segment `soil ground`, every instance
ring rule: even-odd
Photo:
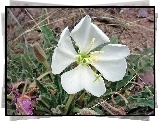
[[[26,40],[30,43],[41,40],[41,34],[37,30],[39,30],[36,25],[40,22],[42,20],[44,20],[44,23],[48,25],[53,31],[57,33],[58,37],[63,29],[68,26],[70,30],[70,32],[73,28],[80,20],[83,17],[87,14],[91,16],[92,20],[92,22],[98,26],[108,37],[117,36],[118,40],[118,43],[124,44],[128,46],[130,49],[132,53],[137,52],[146,48],[153,47],[154,47],[154,21],[155,23],[154,16],[154,8],[48,8],[44,9],[43,13],[43,17],[42,14],[42,8],[14,8],[10,9],[14,16],[13,18],[9,12],[7,22],[7,40],[12,42],[23,41],[24,41],[24,39],[22,35],[21,38],[16,39],[20,34],[28,30],[33,29],[32,31],[27,32],[25,35]],[[17,51],[16,43],[13,43],[12,48],[16,49]],[[19,24],[19,26],[15,20],[15,17]],[[24,30],[21,30],[21,26],[22,28]],[[33,28],[34,26],[37,29]]]

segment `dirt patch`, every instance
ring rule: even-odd
[[[40,37],[41,33],[37,32],[39,31],[39,27],[36,25],[39,25],[40,21],[42,21],[46,24],[55,32],[56,32],[58,36],[64,28],[68,26],[71,31],[73,28],[80,20],[83,17],[87,14],[91,16],[92,20],[92,22],[98,26],[108,37],[117,36],[118,40],[119,43],[127,45],[130,48],[131,52],[137,52],[137,51],[145,49],[145,48],[154,47],[154,12],[154,8],[46,8],[42,10],[42,8],[10,8],[11,12],[13,13],[14,17],[8,12],[7,27],[7,40],[12,42],[24,41],[24,37],[22,36],[21,35],[19,39],[19,35],[27,31],[26,35],[26,39],[29,43],[33,43],[35,41],[39,41],[41,36]],[[15,20],[15,17],[20,25],[20,27]]]

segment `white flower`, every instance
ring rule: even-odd
[[[88,92],[89,92],[95,96],[99,97],[104,94],[106,90],[103,78],[101,76],[110,81],[117,81],[122,80],[125,74],[127,66],[125,57],[127,57],[130,53],[128,48],[124,45],[118,44],[111,44],[107,45],[100,51],[91,52],[91,49],[92,50],[102,44],[109,42],[109,38],[95,25],[91,23],[91,19],[88,15],[81,19],[81,20],[74,28],[71,33],[69,32],[68,27],[65,28],[62,33],[60,37],[60,39],[58,43],[58,47],[55,48],[54,53],[52,59],[52,66],[51,64],[53,74],[59,74],[68,66],[72,63],[75,62],[79,65],[70,71],[66,72],[61,75],[61,82],[62,86],[67,93],[70,94],[74,94],[78,92],[83,89],[84,89]],[[72,43],[71,38],[72,37],[79,49],[78,54],[75,50]],[[91,67],[95,67],[101,74],[98,75],[96,72],[91,69]]]

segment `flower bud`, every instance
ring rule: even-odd
[[[35,43],[33,47],[34,51],[34,53],[38,61],[43,62],[46,60],[46,54],[45,53],[38,43]]]

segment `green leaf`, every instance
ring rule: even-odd
[[[49,41],[51,41],[55,40],[52,30],[47,26],[45,25],[41,27],[41,29],[45,36]]]
[[[137,108],[139,106],[144,107],[148,106],[152,108],[153,110],[154,108],[154,100],[146,98],[136,98],[132,96],[127,99],[129,102],[128,106],[130,109]]]
[[[40,108],[45,108],[47,111],[49,108],[48,104],[47,104],[43,101],[40,99],[38,99],[36,103],[38,104],[36,105],[42,107]]]
[[[18,43],[17,42],[17,46],[18,46],[24,50],[24,53],[28,51],[28,49],[25,44],[26,43],[20,43],[22,42]],[[29,48],[30,48],[30,47],[29,46]]]
[[[16,106],[7,102],[7,109],[9,109],[16,110]]]
[[[7,102],[7,115],[13,115],[13,112],[14,114],[16,110],[16,106]]]
[[[131,110],[131,109],[141,107],[148,107],[148,106],[152,108],[153,110],[154,108],[154,88],[152,87],[146,87],[145,89],[135,94],[133,94],[125,95],[125,97],[128,101],[127,107]],[[123,106],[125,106],[125,103],[123,99],[120,98],[122,97],[117,96],[116,98],[115,96],[115,101],[116,101],[118,105]],[[129,88],[125,89],[128,90],[128,89]]]
[[[93,101],[97,99],[97,97],[92,95],[91,95],[89,99],[87,99],[87,105],[92,103]]]
[[[143,51],[139,52],[140,54],[145,55],[149,54],[150,53],[154,53],[154,48],[147,48]]]
[[[51,113],[51,109],[54,108],[58,107],[56,106],[60,104],[58,102],[57,104],[57,100],[55,96],[56,95],[53,95],[48,92],[46,93],[44,93],[40,95],[38,100],[37,101],[36,107],[38,111],[39,109],[41,111],[43,109],[49,113]]]
[[[58,105],[57,100],[55,96],[55,95],[48,93],[44,94],[43,93],[40,97],[41,101],[51,110],[51,108],[56,107]]]
[[[130,62],[135,62],[137,59],[138,61],[141,55],[132,55],[132,54],[128,56],[129,63]]]
[[[128,68],[127,68],[129,72],[128,73],[134,76],[137,72],[138,75],[143,75],[144,73],[144,71],[151,71],[152,73],[153,69],[154,68],[152,68],[154,64],[154,57],[153,52],[154,54],[154,48],[148,48],[143,51],[141,51],[137,54],[130,55],[127,60],[128,62]]]
[[[141,66],[143,67],[148,63],[144,60],[141,61]]]
[[[122,79],[124,80],[118,81],[117,82],[116,87],[116,91],[120,90],[121,88],[127,85],[128,85],[129,80],[131,80],[132,76],[130,75],[128,76],[126,76]]]
[[[37,87],[39,87],[39,90],[41,94],[43,93],[47,93],[48,92],[47,88],[46,88],[37,80],[35,80],[36,82]]]
[[[39,98],[45,105],[48,109],[51,109],[50,106],[51,99],[49,99],[49,96],[44,95],[40,95]]]
[[[36,107],[36,112],[34,113],[38,113],[42,115],[49,114],[52,112],[50,111],[44,107],[42,107],[39,103],[38,101]]]
[[[149,88],[147,85],[145,91],[147,92],[151,92],[150,95],[152,95],[153,94],[154,96],[155,90],[153,87],[149,86]]]
[[[154,95],[155,89],[153,87],[149,87],[145,86],[145,89],[139,94],[143,97],[146,98],[151,97],[151,99]]]
[[[100,109],[96,107],[94,107],[93,110],[99,114],[102,115],[104,115],[103,111]]]
[[[134,95],[127,97],[127,99],[129,102],[128,106],[130,109],[135,108],[137,108],[139,106],[144,107],[148,106],[152,108],[153,110],[154,108],[154,102],[155,104],[154,100],[155,102],[154,97],[154,88],[152,87],[146,87],[144,90]]]
[[[63,93],[64,90],[62,88],[61,83],[60,79],[61,81],[61,77],[59,75],[55,75],[54,78],[54,82],[57,88],[58,94],[57,95],[58,99],[58,103],[61,104],[62,104],[63,100],[64,100],[62,96],[62,95],[64,92]]]
[[[138,70],[137,74],[140,75],[144,75],[144,69],[139,69],[141,70]]]
[[[111,88],[111,92],[117,91],[116,90],[116,88],[117,82],[111,82],[110,80],[109,85],[110,90]]]
[[[145,66],[144,70],[145,69],[147,71],[148,71],[152,72],[153,70],[152,66]]]
[[[118,38],[115,36],[114,36],[110,38],[110,44],[118,44]]]
[[[21,55],[22,54],[11,54],[11,60],[20,61]]]
[[[57,45],[57,41],[56,41],[54,33],[52,31],[48,26],[44,25],[40,27],[42,31],[42,32],[44,35],[44,43],[47,48],[51,47],[49,46]]]
[[[55,95],[51,95],[50,99],[51,97],[51,102],[50,105],[51,103],[53,107],[56,107],[58,105],[57,100]]]
[[[24,71],[28,71],[24,73],[28,73],[25,75],[32,78],[33,77],[32,74],[32,68],[31,68],[29,63],[27,62],[24,56],[23,54],[21,57],[21,61],[22,67]]]

